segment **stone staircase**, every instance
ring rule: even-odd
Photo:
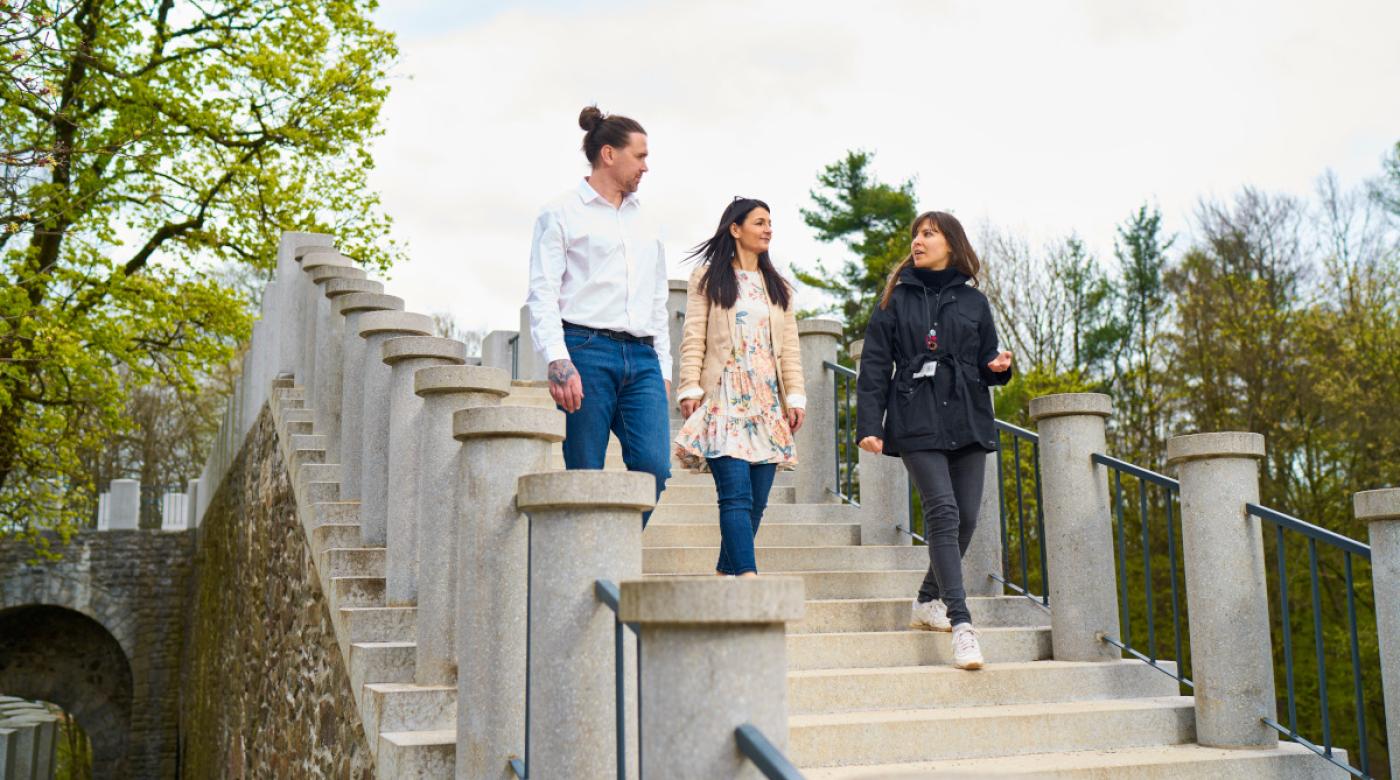
[[[760,572],[801,577],[806,587],[806,615],[787,627],[789,739],[786,753],[808,778],[965,777],[997,776],[1174,778],[1343,776],[1303,748],[1286,742],[1274,750],[1217,750],[1194,745],[1194,699],[1178,695],[1176,680],[1138,661],[1064,662],[1051,660],[1050,614],[1038,604],[1018,595],[969,599],[989,667],[969,673],[951,668],[950,634],[908,630],[909,600],[921,581],[927,559],[922,546],[861,546],[857,508],[843,504],[797,504],[792,474],[778,474],[757,542]],[[324,591],[330,604],[367,736],[381,777],[453,777],[457,687],[414,685],[416,607],[386,605],[385,549],[361,547],[357,502],[339,500],[339,466],[324,464],[324,440],[314,430],[299,387],[275,390],[271,404]],[[643,537],[644,577],[713,573],[719,542],[714,486],[709,474],[691,474],[677,468]],[[552,406],[546,390],[536,383],[515,383],[503,405]],[[608,452],[608,469],[624,468],[615,440]],[[554,465],[562,469],[562,453],[555,444]]]

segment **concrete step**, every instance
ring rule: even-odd
[[[328,437],[324,435],[308,434],[295,434],[290,436],[289,449],[293,451],[308,450],[319,450],[324,452],[328,446]]]
[[[925,549],[908,546],[873,546],[793,547],[764,547],[756,550],[756,560],[759,572],[797,572],[801,571],[907,569],[928,565]],[[716,547],[687,547],[647,548],[643,550],[643,572],[662,574],[711,574],[720,549]]]
[[[375,737],[385,732],[433,730],[456,730],[456,688],[445,686],[419,686],[409,683],[371,683],[364,686],[362,700],[362,720],[373,751],[379,748],[381,741]]]
[[[913,593],[905,597],[853,599],[808,599],[802,620],[787,624],[787,633],[871,632],[905,630],[909,628]],[[1050,624],[1049,612],[1021,596],[969,597],[967,606],[977,627],[1038,627]]]
[[[1173,696],[1179,693],[1176,680],[1140,661],[1128,660],[1098,663],[1066,662],[1049,660],[992,664],[975,674],[947,666],[928,666],[791,671],[788,678],[788,706],[790,714],[822,713],[873,710],[965,707],[1064,701]]]
[[[672,475],[667,483],[667,490],[674,486],[699,486],[714,487],[713,477],[710,473],[692,472],[672,465]],[[796,485],[796,476],[794,472],[778,472],[774,481],[774,489],[781,487],[791,487]]]
[[[661,507],[673,504],[690,504],[717,505],[717,494],[713,485],[683,484],[674,484],[675,476],[673,476],[661,498]],[[795,488],[790,486],[771,488],[769,496],[769,506],[795,504]]]
[[[325,501],[312,504],[311,519],[313,528],[325,524],[358,524],[360,501]],[[360,546],[358,542],[351,546]]]
[[[789,670],[924,666],[933,665],[952,666],[951,632],[901,631],[788,634],[786,644]],[[987,664],[1044,660],[1051,657],[1050,628],[1046,626],[1037,628],[1010,627],[1006,628],[989,627],[979,629],[979,642]]]
[[[309,409],[288,409],[280,414],[280,423],[285,426],[290,423],[299,422],[314,422],[314,411]]]
[[[299,497],[302,502],[312,505],[325,502],[336,502],[340,500],[340,486],[338,482],[330,481],[310,482],[305,485],[306,489]]]
[[[362,700],[365,685],[371,683],[409,683],[413,679],[415,664],[415,644],[411,642],[362,642],[350,644],[350,654],[349,665],[353,690],[360,694],[357,698]]]
[[[299,475],[305,465],[325,464],[325,448],[308,448],[306,449],[292,449],[287,458],[290,472],[294,475]]]
[[[334,598],[333,605],[337,607],[382,607],[386,605],[386,581],[384,577],[344,576],[330,578]]]
[[[341,625],[351,643],[364,642],[412,642],[416,640],[416,607],[342,607],[338,610],[341,620]]]
[[[313,528],[312,533],[313,551],[319,556],[325,551],[332,548],[346,548],[358,546],[361,542],[361,526],[357,523],[325,523]]]
[[[308,435],[313,433],[314,423],[309,420],[296,420],[292,421],[284,421],[281,432],[282,435],[290,437],[300,435]],[[288,410],[304,413],[312,410]]]
[[[1349,776],[1296,743],[1281,742],[1275,750],[1236,750],[1204,747],[1194,744],[1141,747],[1111,750],[1093,750],[985,758],[811,769],[803,772],[808,780],[945,780],[949,778],[1036,778],[1042,780],[1217,780],[1222,777],[1237,780],[1319,780],[1326,777],[1340,780]]]
[[[806,523],[859,523],[858,508],[849,505],[839,504],[789,504],[769,505],[765,510],[760,529],[769,524]],[[704,523],[717,527],[719,519],[719,509],[716,503],[700,503],[692,504],[666,503],[658,506],[649,523],[665,524],[670,523]]]
[[[788,758],[800,767],[906,762],[1089,750],[1107,750],[1188,743],[1195,739],[1193,698],[1171,695],[1166,697],[928,709],[797,715],[790,717]]]
[[[755,538],[756,546],[773,546],[790,547],[856,545],[860,542],[860,528],[858,524],[779,523],[769,524],[762,524]],[[649,524],[642,536],[642,547],[719,547],[721,534],[717,523],[653,523]]]
[[[294,483],[299,496],[306,494],[309,485],[315,482],[332,482],[339,483],[341,479],[341,464],[304,464],[298,471],[294,472]]]
[[[764,572],[775,576],[799,576],[803,578],[806,598],[814,600],[825,600],[879,598],[899,598],[912,599],[917,593],[927,570],[926,560],[917,568],[880,570]]]
[[[389,732],[380,734],[377,760],[378,776],[389,778],[451,778],[455,776],[455,730],[437,730],[431,731]]]
[[[346,577],[384,577],[386,549],[381,547],[328,548],[322,555],[324,570],[331,578]]]

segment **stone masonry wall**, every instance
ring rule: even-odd
[[[265,406],[201,524],[196,556],[196,580],[186,656],[180,724],[183,746],[183,776],[197,778],[372,778],[373,766],[325,599],[314,571],[308,542],[297,518],[288,472],[279,450],[271,415]]]

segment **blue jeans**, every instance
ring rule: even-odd
[[[754,538],[758,530],[776,472],[776,464],[752,464],[743,460],[729,457],[707,459],[715,482],[720,513],[721,546],[716,571],[723,574],[735,575],[757,571],[754,547]]]
[[[657,498],[661,493],[670,474],[668,401],[656,351],[649,345],[615,339],[606,335],[565,326],[564,330],[566,347],[581,380],[584,398],[578,411],[566,415],[566,438],[562,445],[566,469],[604,469],[609,431],[618,437],[627,470],[651,473],[655,478]],[[643,515],[643,527],[652,513],[648,510]]]

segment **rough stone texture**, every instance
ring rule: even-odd
[[[297,517],[287,467],[280,454],[270,413],[266,407],[210,506],[201,530],[196,567],[195,605],[188,643],[180,730],[184,740],[182,774],[189,777],[272,778],[297,777],[372,778],[373,766],[326,600],[318,582],[306,537]]]
[[[782,752],[788,745],[786,640],[783,621],[801,617],[804,592],[800,578],[786,577],[731,579],[710,576],[659,580],[635,580],[622,583],[622,620],[640,623],[641,710],[647,719],[641,736],[642,776],[679,780],[721,778],[762,778],[762,773],[735,748],[734,729],[747,722],[754,725]],[[687,606],[703,606],[702,613],[693,621],[686,619]]]
[[[30,563],[30,547],[14,541],[0,542],[0,693],[53,702],[72,714],[93,740],[96,774],[99,778],[156,778],[177,776],[181,648],[184,640],[194,532],[127,531],[79,532],[64,546],[55,538],[52,543],[63,558],[57,562]]]
[[[415,681],[420,685],[456,685],[457,677],[455,638],[457,591],[456,566],[458,527],[455,511],[458,490],[463,487],[458,479],[462,446],[452,437],[452,418],[457,410],[499,404],[510,388],[507,372],[498,369],[462,366],[437,366],[418,370],[414,376],[415,390],[423,399],[418,490],[420,527],[418,535],[418,559],[419,569]]]
[[[1387,729],[1390,758],[1391,778],[1400,778],[1400,488],[1359,492],[1354,497],[1355,515],[1360,520],[1369,521],[1369,539],[1372,550],[1373,593],[1375,599]]]
[[[1259,501],[1258,459],[1263,455],[1263,438],[1257,434],[1223,433],[1176,437],[1168,441],[1168,462],[1179,470],[1183,557],[1191,642],[1197,740],[1202,746],[1230,748],[1276,746],[1279,734],[1261,722],[1261,717],[1276,717],[1270,620],[1261,521],[1245,512],[1245,503]]]
[[[529,515],[529,611],[530,660],[528,766],[537,777],[605,777],[617,775],[616,688],[614,676],[598,672],[616,667],[615,616],[595,595],[595,582],[601,578],[615,583],[641,577],[641,512],[654,506],[654,479],[642,473],[569,471],[526,475],[519,480],[517,506]]]
[[[1049,595],[1052,611],[1052,634],[1055,660],[1069,661],[1106,661],[1120,658],[1119,650],[1099,638],[1101,634],[1120,638],[1113,538],[1106,469],[1091,462],[1091,454],[1106,452],[1106,396],[1094,394],[1061,394],[1032,399],[1031,416],[1038,424],[1040,462],[1055,465],[1041,470],[1047,566],[1051,572]]]
[[[834,375],[822,364],[827,361],[836,363],[842,330],[839,322],[825,319],[806,319],[798,321],[800,354],[805,384],[806,418],[803,426],[795,436],[798,462],[796,478],[798,503],[828,503],[838,500],[834,493],[835,483],[836,453],[831,440],[835,424],[835,411],[833,393]]]

